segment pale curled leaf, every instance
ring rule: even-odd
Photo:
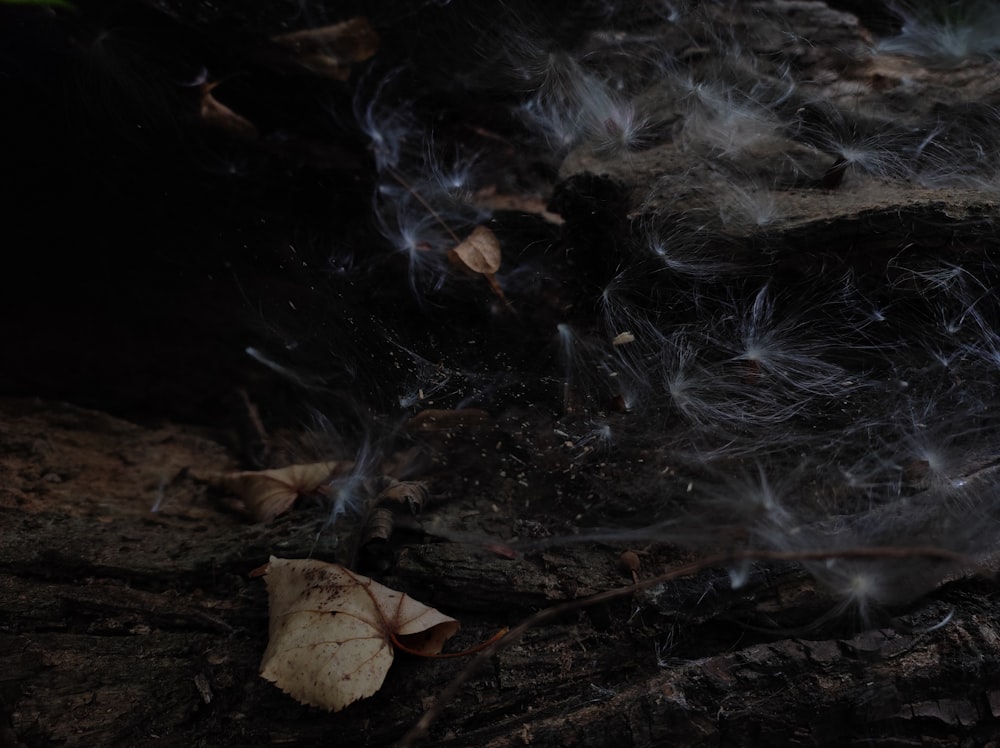
[[[501,250],[499,241],[494,233],[485,226],[477,226],[470,235],[457,246],[450,251],[449,256],[455,262],[474,272],[488,276],[492,276],[499,270],[501,263]]]
[[[337,712],[356,700],[372,695],[380,688],[393,659],[392,636],[402,639],[409,650],[428,655],[439,654],[445,642],[460,628],[456,620],[339,565],[312,560],[291,560],[272,557],[267,569],[266,580],[270,603],[269,643],[262,659],[260,674],[300,702]]]
[[[475,273],[481,274],[488,283],[495,295],[509,307],[510,305],[495,275],[501,264],[501,249],[499,241],[494,233],[488,228],[484,226],[477,226],[470,235],[448,253],[449,260],[453,263]]]
[[[394,517],[391,509],[384,507],[376,507],[371,513],[366,522],[361,535],[361,546],[365,546],[376,541],[388,541],[392,534],[394,527]]]
[[[299,496],[315,492],[333,477],[348,472],[354,464],[349,461],[329,461],[317,463],[298,464],[276,469],[260,471],[243,471],[221,475],[218,481],[222,486],[236,494],[242,499],[248,512],[255,521],[267,522],[289,510]]]

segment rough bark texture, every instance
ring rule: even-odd
[[[8,745],[311,745],[329,740],[348,745],[386,745],[400,737],[463,665],[463,661],[424,661],[399,656],[382,692],[335,715],[297,705],[255,674],[266,641],[267,603],[262,584],[247,575],[270,555],[336,557],[328,534],[313,543],[325,519],[305,510],[269,527],[249,525],[192,475],[232,465],[225,448],[192,430],[172,426],[150,429],[63,404],[3,401],[3,540],[0,549],[0,659]],[[957,579],[877,628],[852,634],[844,621],[822,624],[823,613],[834,605],[792,566],[757,571],[739,592],[730,591],[726,570],[714,570],[616,604],[581,610],[529,633],[473,679],[435,727],[430,744],[508,746],[795,745],[985,745],[999,728],[1000,611],[986,579]],[[453,647],[470,645],[540,608],[629,583],[617,560],[622,544],[553,547],[507,559],[488,549],[480,543],[431,543],[407,548],[385,582],[461,619],[464,628]],[[676,553],[651,548],[639,574],[650,575],[681,560]]]
[[[219,472],[255,466],[261,447],[233,437],[222,398],[243,387],[265,392],[276,422],[291,394],[243,354],[264,326],[234,312],[247,282],[296,314],[321,297],[280,228],[280,250],[262,260],[253,253],[273,237],[240,195],[211,209],[244,220],[226,240],[245,254],[207,247],[165,261],[179,274],[164,288],[142,271],[133,280],[128,251],[94,257],[98,269],[112,266],[116,284],[104,287],[87,259],[71,258],[94,286],[80,291],[71,272],[51,292],[44,280],[33,284],[22,305],[12,293],[0,337],[6,350],[25,349],[1,375],[0,417],[0,718],[0,746],[384,746],[400,739],[465,663],[398,656],[381,692],[334,715],[301,706],[256,675],[266,641],[267,602],[263,584],[247,575],[273,556],[351,560],[358,519],[327,527],[327,509],[304,502],[271,525],[252,525],[209,479]],[[424,745],[638,748],[652,746],[986,746],[1000,742],[1000,603],[993,578],[957,570],[920,600],[858,621],[795,564],[758,564],[736,591],[728,569],[715,569],[611,604],[583,607],[531,631],[472,679],[433,727]],[[434,496],[418,531],[401,537],[376,573],[380,581],[461,620],[463,629],[449,647],[461,650],[543,608],[631,583],[619,555],[634,545],[643,579],[691,560],[695,554],[636,534],[576,544],[545,541],[572,530],[605,492],[628,494],[634,478],[626,460],[577,474],[572,461],[543,458],[560,437],[538,412],[515,404],[501,414],[419,435]],[[552,205],[566,220],[562,235],[605,231],[614,241],[649,220],[705,226],[711,241],[733,255],[771,254],[775,266],[807,277],[824,269],[884,264],[904,246],[980,253],[997,216],[995,194],[968,187],[933,189],[852,172],[841,189],[825,187],[836,156],[789,140],[762,140],[753,150],[696,155],[674,135],[636,154],[615,158],[582,149],[569,153],[557,169]],[[996,62],[984,61],[912,76],[865,52],[871,35],[842,5],[863,15],[865,3],[770,2],[711,4],[715,20],[774,66],[746,73],[780,81],[782,64],[859,107],[890,106],[904,120],[974,99],[983,109],[995,104]],[[318,145],[318,137],[270,141],[260,150],[313,172],[301,195],[349,177],[363,145],[348,140]],[[165,2],[162,19],[168,39],[192,25],[217,32],[226,11]],[[274,62],[274,50],[248,31],[252,43],[213,53],[217,64],[253,61],[284,85],[294,75]],[[266,205],[287,186],[278,167],[256,197]],[[370,198],[361,190],[338,205],[344,225]],[[606,28],[575,36],[580,50],[610,44]],[[53,395],[113,412],[143,414],[131,421],[34,395]],[[184,244],[176,215],[158,215],[172,243]],[[702,55],[696,36],[671,41],[678,55]],[[140,216],[122,215],[124,236],[145,235]],[[705,196],[747,194],[753,204],[717,204]],[[996,465],[973,455],[963,478]],[[313,335],[323,349],[340,352],[325,327]],[[866,17],[869,28],[891,23],[891,13]],[[372,291],[365,286],[349,301],[361,309]],[[912,499],[930,505],[941,497],[930,489]],[[189,204],[191,214],[203,210],[194,183]],[[88,188],[83,179],[64,189],[74,197]],[[69,242],[78,230],[71,225],[53,235]],[[297,192],[275,209],[297,210]],[[674,191],[681,176],[700,190]],[[26,312],[39,321],[36,329],[18,322]],[[233,269],[234,282],[221,290],[220,276]],[[652,448],[637,460],[660,466]],[[536,218],[507,218],[519,230]],[[76,380],[74,361],[94,379]],[[59,307],[61,288],[77,303]],[[487,327],[491,311],[472,318]],[[348,307],[342,326],[356,325]],[[129,304],[115,295],[129,286]],[[520,537],[517,555],[505,544]],[[155,344],[158,358],[140,356]]]

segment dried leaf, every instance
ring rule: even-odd
[[[343,63],[336,57],[318,52],[313,53],[299,53],[296,57],[297,62],[307,69],[322,76],[333,80],[345,82],[349,80],[351,71],[351,66]]]
[[[501,250],[499,241],[494,233],[488,228],[484,226],[477,226],[467,238],[449,252],[449,257],[455,262],[474,272],[490,277],[499,270],[501,263]]]
[[[291,465],[283,468],[260,471],[243,471],[221,475],[217,482],[240,497],[243,501],[249,514],[256,522],[267,522],[289,510],[299,496],[314,493],[334,476],[348,472],[354,466],[352,461],[329,461],[318,463]]]
[[[345,61],[359,62],[369,59],[376,53],[378,45],[378,35],[367,18],[358,16],[335,24],[291,32],[273,37],[273,41],[304,51],[324,50],[331,54],[336,54]]]
[[[405,506],[415,516],[420,513],[428,497],[428,490],[426,484],[420,481],[401,481],[391,480],[390,484],[382,491],[377,499],[377,503],[391,502]]]
[[[215,83],[202,83],[200,90],[200,116],[207,125],[225,131],[238,138],[246,140],[255,140],[258,136],[258,131],[255,125],[247,119],[216,99],[211,92],[220,84]]]
[[[290,560],[271,557],[266,576],[270,605],[269,643],[262,659],[260,674],[300,702],[334,711],[375,693],[381,686],[394,657],[393,637],[414,653],[434,655],[440,652],[446,640],[458,631],[459,624],[456,620],[339,565],[312,560]]]
[[[499,241],[494,233],[488,228],[484,226],[477,226],[469,236],[449,252],[449,259],[454,263],[476,273],[482,274],[489,284],[495,295],[506,303],[508,303],[502,289],[496,279],[495,274],[499,269],[501,264],[501,250]]]
[[[394,525],[394,517],[391,509],[383,507],[379,507],[372,511],[364,527],[362,534],[361,545],[365,546],[374,541],[388,541],[392,534]]]
[[[272,40],[292,49],[298,62],[313,71],[337,80],[345,80],[349,77],[351,63],[364,61],[374,56],[378,48],[379,36],[367,18],[356,17],[336,24],[293,32],[276,36]]]

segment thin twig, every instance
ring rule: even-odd
[[[790,561],[799,562],[835,559],[876,559],[921,557],[964,565],[973,564],[978,566],[974,560],[961,554],[931,546],[900,547],[890,546],[878,546],[826,551],[805,551],[801,552],[754,550],[713,555],[645,580],[596,594],[589,597],[560,604],[538,611],[513,628],[504,636],[483,649],[438,695],[432,704],[397,744],[395,748],[412,748],[416,741],[425,735],[444,709],[456,696],[464,684],[488,661],[502,650],[516,643],[532,628],[574,610],[627,597],[661,584],[698,573],[712,567],[730,565],[745,561]]]

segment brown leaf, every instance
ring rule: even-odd
[[[203,83],[200,88],[200,116],[207,125],[225,131],[238,138],[245,140],[255,140],[258,136],[258,131],[255,125],[247,119],[216,99],[211,91],[219,85],[218,81],[213,83]]]
[[[365,546],[374,541],[388,541],[392,534],[394,526],[394,517],[391,509],[384,507],[378,507],[372,511],[363,529],[361,541],[361,546]]]
[[[465,268],[470,271],[483,275],[489,284],[495,295],[510,306],[495,276],[501,265],[501,250],[499,241],[493,232],[485,226],[477,226],[469,236],[449,252],[448,257],[452,262]]]
[[[404,506],[414,515],[419,514],[428,498],[428,492],[426,484],[420,481],[397,481],[392,478],[390,484],[384,488],[377,499],[377,503],[390,502]]]
[[[262,659],[260,674],[300,702],[334,711],[375,693],[381,686],[394,657],[393,637],[409,651],[432,656],[440,652],[446,640],[459,631],[458,621],[339,565],[312,560],[290,560],[271,557],[266,576],[270,605],[269,643]]]
[[[249,514],[256,522],[267,522],[289,510],[299,496],[314,493],[334,476],[345,474],[354,466],[352,461],[329,461],[318,463],[291,465],[283,468],[260,471],[243,471],[221,475],[216,482],[239,496],[243,501]]]
[[[343,63],[336,57],[317,52],[315,53],[299,53],[296,57],[297,62],[307,69],[322,76],[333,80],[345,82],[349,80],[351,71],[351,66]]]
[[[501,263],[501,250],[499,241],[494,233],[488,228],[484,226],[477,226],[469,236],[449,252],[449,259],[475,273],[491,276],[499,270]]]
[[[294,52],[295,59],[306,68],[336,80],[345,80],[350,76],[350,64],[370,59],[376,53],[379,43],[379,36],[367,18],[356,17],[333,25],[297,31],[273,37],[273,41],[288,47]]]

